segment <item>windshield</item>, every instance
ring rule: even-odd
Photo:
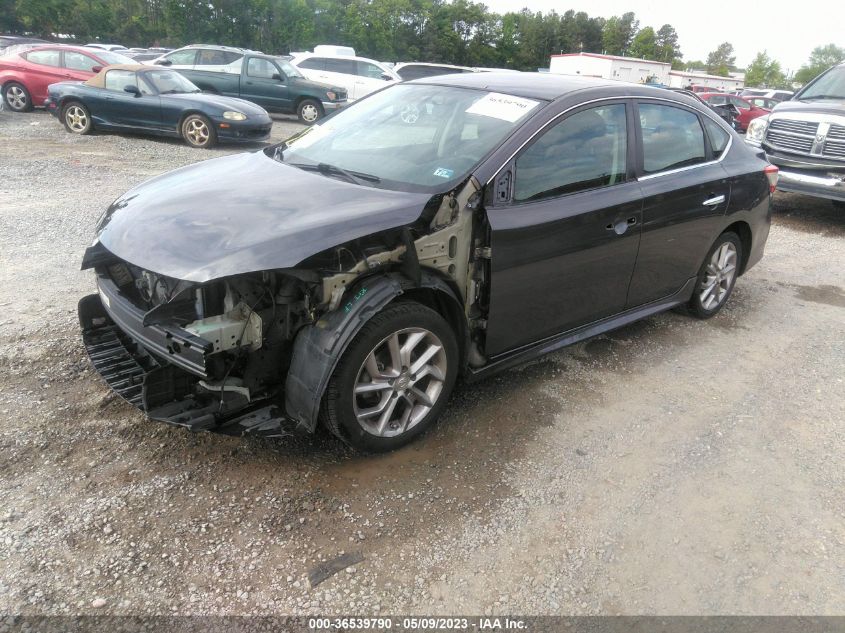
[[[830,70],[821,76],[796,97],[800,100],[828,98],[841,99],[845,99],[845,66],[841,65]]]
[[[276,62],[279,67],[284,74],[288,77],[305,78],[298,69],[286,60],[280,58],[276,58]]]
[[[319,167],[320,173],[336,177],[344,171],[347,178],[358,177],[372,185],[393,189],[433,192],[464,179],[477,164],[539,105],[539,101],[479,90],[439,86],[403,84],[390,87],[370,96],[289,140],[280,158],[286,163],[305,169]]]
[[[161,94],[188,93],[193,93],[200,92],[199,88],[181,74],[175,71],[163,69],[145,71],[144,76],[149,84],[150,83],[155,90]]]
[[[131,58],[123,54],[111,51],[97,50],[96,52],[96,56],[109,65],[118,64],[136,64],[137,62]]]

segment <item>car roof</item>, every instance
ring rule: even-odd
[[[59,49],[69,51],[85,53],[95,55],[98,53],[107,52],[102,49],[92,48],[85,46],[81,46],[56,43],[47,43],[30,49],[24,52],[28,53],[40,50]]]
[[[383,63],[375,59],[358,56],[354,56],[338,55],[325,53],[303,52],[290,53],[293,59],[301,58],[316,57],[331,59],[336,59],[357,60],[371,62],[384,66]]]
[[[246,53],[260,53],[260,51],[255,51],[250,49],[220,45],[204,44],[190,44],[175,50],[193,49],[202,48],[231,52]],[[173,52],[172,50],[167,52]]]
[[[623,92],[632,94],[636,93],[650,95],[664,92],[663,89],[646,87],[635,84],[591,77],[545,73],[522,73],[490,72],[488,73],[467,73],[444,75],[413,80],[407,83],[416,84],[429,84],[462,87],[503,93],[526,98],[552,100],[578,90],[603,87],[617,87]]]

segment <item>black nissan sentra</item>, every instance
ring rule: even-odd
[[[770,226],[770,203],[778,172],[730,130],[715,113],[684,95],[630,84],[556,75],[483,73],[442,76],[386,87],[281,145],[199,163],[152,179],[118,198],[101,218],[95,243],[86,251],[82,267],[95,269],[98,292],[80,300],[82,335],[94,365],[115,391],[152,418],[191,429],[272,436],[315,431],[319,423],[361,451],[383,451],[401,446],[428,429],[443,411],[458,377],[474,381],[575,342],[678,306],[699,319],[714,316],[727,302],[738,277],[761,259]]]

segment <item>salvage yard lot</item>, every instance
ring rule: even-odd
[[[4,376],[0,413],[0,611],[14,613],[331,613],[494,613],[837,614],[845,611],[845,331],[845,214],[821,200],[777,193],[773,225],[764,260],[739,281],[727,307],[710,322],[667,313],[572,347],[479,384],[458,386],[442,422],[422,440],[396,453],[372,457],[354,456],[326,435],[277,441],[197,435],[151,422],[114,396],[89,366],[78,336],[75,301],[94,290],[91,275],[77,270],[97,218],[115,197],[149,177],[190,163],[249,148],[226,146],[205,153],[171,140],[111,135],[71,136],[48,114],[37,112],[24,115],[0,114],[0,370]],[[364,559],[313,588],[307,580],[309,570],[348,552]],[[276,118],[272,138],[279,141],[302,128],[291,118]]]

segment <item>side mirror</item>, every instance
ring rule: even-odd
[[[167,66],[168,66],[172,65],[172,61],[167,59],[163,59],[155,62],[156,65]]]
[[[139,89],[136,85],[127,85],[124,87],[124,91],[128,93],[132,94],[136,97],[140,97],[141,93]]]
[[[280,81],[284,81],[286,79],[279,73],[273,73],[271,77],[271,79]]]
[[[90,70],[94,73],[98,73],[103,70],[103,66],[99,65],[95,65],[97,66],[93,66]]]

